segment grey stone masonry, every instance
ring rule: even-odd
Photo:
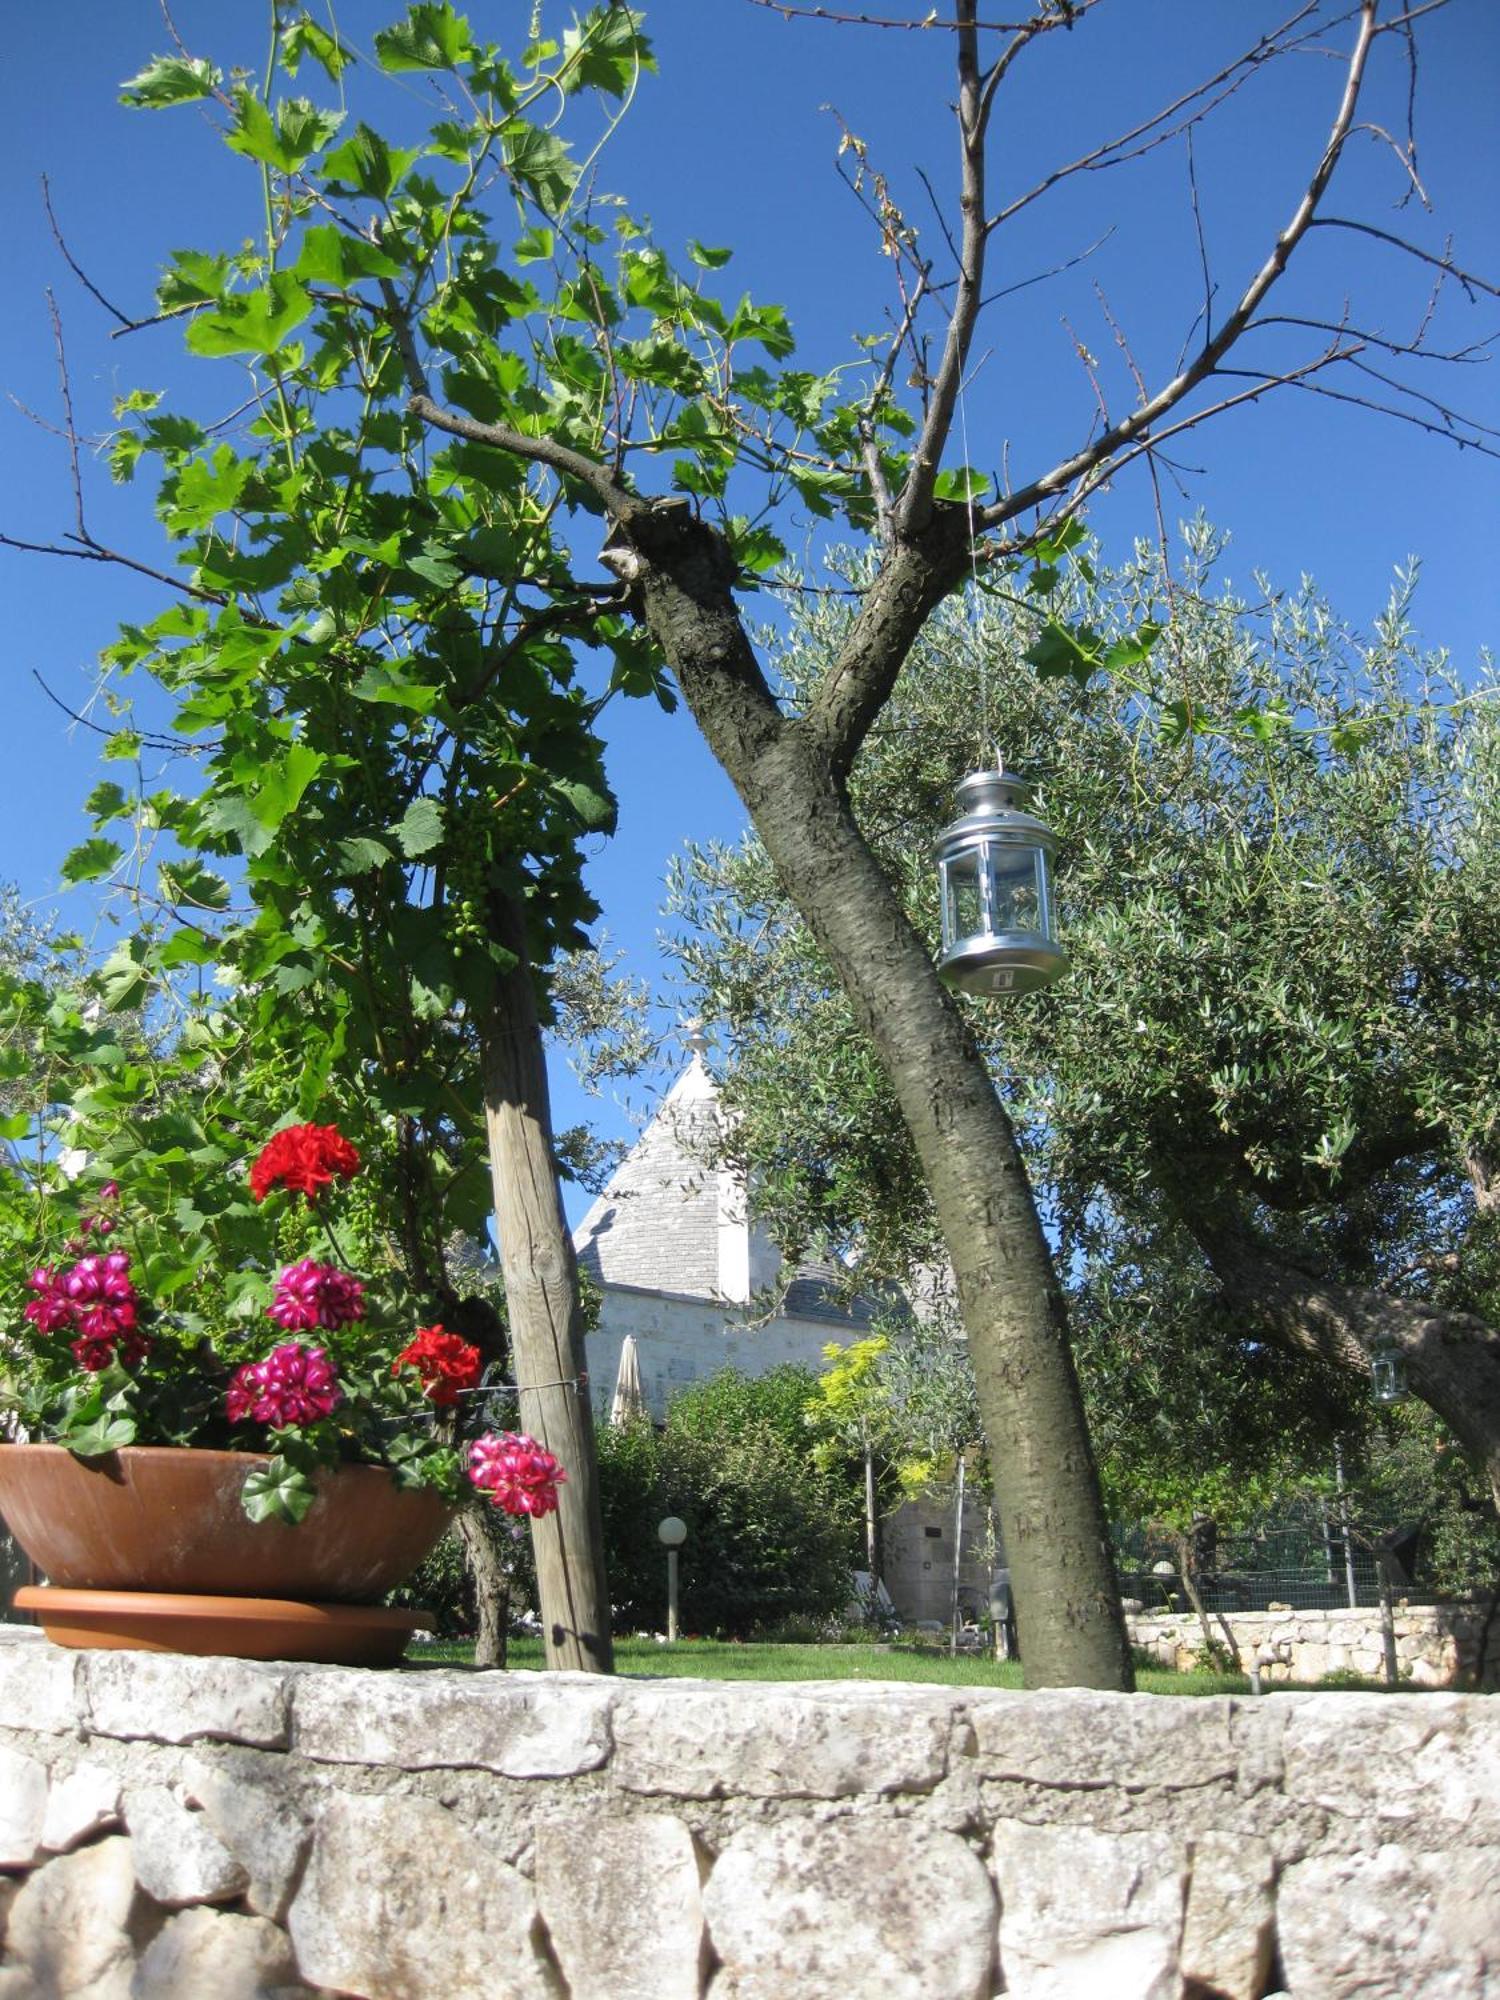
[[[1454,1694],[1272,1694],[1251,1700],[864,1684],[726,1684],[414,1667],[389,1673],[123,1653],[63,1654],[20,1626],[0,1634],[0,2000],[309,2000],[313,1997],[578,2000],[1108,2000],[1500,2000],[1500,1705]]]
[[[1387,1677],[1386,1636],[1379,1607],[1295,1609],[1283,1606],[1260,1612],[1213,1613],[1210,1625],[1216,1644],[1230,1634],[1246,1668],[1257,1665],[1264,1684],[1316,1683],[1332,1678],[1352,1676],[1378,1682]],[[1430,1605],[1394,1604],[1390,1637],[1398,1681],[1417,1687],[1495,1688],[1500,1685],[1500,1620],[1487,1600],[1458,1600]],[[1129,1620],[1131,1641],[1169,1670],[1182,1671],[1194,1665],[1204,1649],[1203,1631],[1195,1615],[1178,1611],[1171,1614],[1133,1614]]]

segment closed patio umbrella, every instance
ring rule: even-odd
[[[637,1346],[633,1336],[626,1335],[622,1343],[616,1383],[610,1410],[610,1423],[617,1425],[649,1414],[641,1376]]]

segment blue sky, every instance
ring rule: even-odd
[[[662,242],[734,245],[726,286],[785,304],[798,331],[800,364],[820,370],[852,358],[851,335],[883,326],[892,292],[875,233],[833,171],[840,117],[866,142],[906,213],[940,246],[917,167],[944,201],[954,187],[949,36],[789,22],[751,0],[665,0],[646,11],[661,63],[599,165],[600,182],[652,217]],[[0,93],[6,291],[0,299],[0,388],[53,423],[60,407],[45,288],[53,286],[63,318],[80,429],[105,429],[112,395],[138,384],[202,393],[183,369],[176,328],[110,340],[108,323],[58,257],[39,199],[43,171],[72,250],[107,296],[144,311],[157,265],[171,248],[230,244],[256,228],[256,181],[198,129],[196,109],[151,116],[119,108],[115,87],[167,44],[155,0],[59,0],[13,28]],[[1496,464],[1367,414],[1289,394],[1227,417],[1184,445],[1190,492],[1164,496],[1172,520],[1200,508],[1232,536],[1225,575],[1247,585],[1258,568],[1288,587],[1310,571],[1348,617],[1372,619],[1397,564],[1422,556],[1421,628],[1465,666],[1500,629]],[[1184,151],[1179,143],[1112,174],[1082,177],[1031,209],[991,265],[997,285],[1015,285],[1100,244],[1084,263],[1000,301],[985,321],[965,412],[972,459],[1023,480],[1084,439],[1094,408],[1074,339],[1093,352],[1119,409],[1131,399],[1111,317],[1150,380],[1169,373],[1202,297]],[[118,571],[0,552],[6,614],[7,775],[0,820],[0,872],[46,908],[63,854],[88,831],[80,803],[97,775],[94,743],[46,698],[34,671],[71,704],[87,695],[90,662],[121,620],[159,607],[162,589]],[[1073,33],[1053,35],[1017,68],[997,107],[990,186],[1003,199],[1198,80],[1282,18],[1259,0],[1105,0]],[[1459,0],[1424,21],[1417,99],[1420,168],[1434,214],[1398,208],[1402,173],[1377,131],[1357,139],[1328,212],[1365,214],[1438,250],[1449,233],[1469,267],[1500,274],[1500,17],[1488,0]],[[593,857],[590,881],[634,971],[660,978],[653,944],[664,864],[684,838],[733,837],[740,810],[685,714],[616,705],[609,736],[621,831]],[[1329,121],[1339,80],[1335,63],[1311,53],[1262,73],[1198,139],[1195,164],[1205,238],[1224,296],[1239,291],[1291,210]],[[1429,287],[1419,268],[1327,230],[1304,247],[1288,276],[1285,309],[1335,317],[1346,300],[1395,337],[1416,327]],[[52,541],[73,526],[67,462],[56,437],[0,405],[0,532]],[[223,64],[262,62],[264,9],[187,0],[174,13],[187,44]],[[160,554],[147,486],[116,490],[101,467],[85,468],[91,530],[149,562]],[[1108,560],[1154,529],[1150,485],[1135,473],[1099,501],[1090,517]],[[1367,115],[1392,135],[1403,129],[1408,78],[1392,38],[1382,49]],[[1500,425],[1500,375],[1492,362],[1432,389]],[[420,87],[374,80],[373,123],[421,117]],[[338,26],[358,48],[399,9],[348,0]],[[530,13],[518,0],[470,7],[476,29],[502,39]],[[1500,325],[1500,301],[1445,322],[1457,338],[1480,339]],[[782,530],[793,550],[815,546],[815,525],[790,519]],[[576,1090],[557,1076],[560,1121],[584,1114]],[[85,930],[93,913],[76,890],[60,907]]]

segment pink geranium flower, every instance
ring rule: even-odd
[[[37,1267],[30,1276],[29,1285],[39,1296],[28,1303],[23,1314],[42,1334],[49,1334],[72,1323],[73,1309],[64,1289],[61,1277],[50,1267]]]
[[[334,1365],[323,1349],[292,1342],[277,1347],[264,1361],[243,1365],[232,1378],[226,1394],[226,1412],[231,1422],[252,1420],[276,1429],[309,1423],[331,1413],[343,1399]]]
[[[489,1433],[469,1444],[469,1478],[477,1488],[490,1494],[492,1503],[512,1515],[538,1517],[554,1511],[558,1504],[558,1487],[567,1477],[558,1459],[527,1434]]]
[[[359,1280],[333,1266],[319,1264],[308,1258],[282,1270],[277,1280],[273,1302],[268,1309],[269,1316],[289,1332],[316,1329],[333,1330],[361,1319],[364,1313],[364,1287]]]
[[[130,1276],[128,1255],[122,1253],[84,1257],[61,1277],[49,1267],[39,1267],[31,1274],[30,1287],[39,1295],[25,1307],[25,1316],[45,1335],[71,1326],[79,1336],[70,1343],[73,1356],[86,1372],[100,1372],[118,1358],[126,1366],[136,1365],[150,1350],[151,1340],[138,1326],[137,1296]]]

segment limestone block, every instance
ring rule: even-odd
[[[705,1939],[699,1865],[691,1832],[683,1821],[670,1815],[644,1814],[624,1820],[600,1820],[597,1815],[549,1822],[537,1829],[536,1888],[542,1915],[572,2000],[700,2000]]]
[[[137,1881],[156,1902],[170,1908],[233,1900],[246,1886],[247,1871],[218,1838],[203,1813],[190,1810],[170,1787],[158,1785],[126,1789],[125,1806]]]
[[[1453,1824],[1475,1842],[1500,1842],[1500,1714],[1482,1697],[1433,1693],[1415,1701],[1371,1693],[1308,1696],[1288,1718],[1285,1741],[1285,1787],[1289,1798],[1313,1802],[1356,1820],[1382,1822],[1393,1830],[1417,1820]]]
[[[896,1793],[930,1791],[946,1773],[955,1702],[912,1699],[908,1689],[796,1690],[750,1684],[677,1683],[667,1686],[622,1686],[613,1720],[615,1752],[610,1768],[616,1783],[631,1792],[705,1798],[724,1796],[837,1798],[864,1792]]]
[[[236,1915],[207,1908],[183,1910],[169,1919],[146,1950],[137,1966],[131,1988],[132,2000],[188,2000],[191,1995],[214,2000],[262,2000],[270,1988],[292,1984],[296,1975],[289,1938],[274,1924],[260,1917]]]
[[[713,2000],[786,2000],[786,1995],[879,1995],[881,2000],[982,2000],[993,1990],[995,1897],[983,1866],[962,1838],[908,1819],[848,1818],[813,1826],[801,1820],[754,1827],[738,1834],[718,1857],[703,1895],[712,1944],[722,1963],[711,1988]]]
[[[41,1853],[50,1777],[46,1765],[27,1755],[0,1746],[0,1867],[28,1867]]]
[[[184,1789],[188,1800],[201,1806],[209,1827],[248,1875],[243,1899],[251,1912],[280,1922],[284,1917],[311,1835],[311,1825],[280,1787],[280,1773],[268,1777],[250,1757],[237,1761],[233,1752],[213,1762],[201,1757],[189,1758],[184,1769]]]
[[[1227,1699],[1203,1698],[1180,1704],[1107,1693],[1058,1690],[1027,1693],[996,1691],[973,1697],[971,1712],[979,1765],[986,1776],[1065,1786],[1194,1787],[1233,1777],[1237,1759],[1230,1726],[1231,1705]]]
[[[0,1627],[0,1726],[49,1732],[71,1731],[77,1722],[75,1687],[76,1653],[52,1646],[37,1628],[22,1626]]]
[[[179,1744],[201,1739],[220,1739],[268,1748],[284,1748],[289,1740],[288,1695],[297,1670],[283,1665],[224,1658],[203,1658],[143,1652],[84,1652],[78,1662],[86,1727],[105,1736]]]
[[[30,1985],[16,1989],[30,2000],[74,2000],[115,1987],[122,1996],[128,1993],[132,1951],[128,1927],[141,1902],[127,1837],[112,1835],[95,1844],[52,1860],[29,1875],[12,1904],[6,1935],[6,1966],[20,1970]]]
[[[1287,1868],[1277,1889],[1277,1932],[1285,1977],[1296,2000],[1415,2000],[1494,2000],[1496,1967],[1500,1964],[1500,1847],[1417,1853],[1390,1843],[1372,1852],[1316,1857]]]
[[[1269,1844],[1257,1838],[1211,1832],[1194,1838],[1186,1913],[1180,1950],[1180,1970],[1185,1981],[1197,1982],[1227,2000],[1259,2000],[1271,1964],[1274,1940],[1274,1859]]]
[[[992,1862],[1001,1895],[1000,1958],[1008,1995],[1017,2000],[1174,2000],[1179,1993],[1178,1954],[1187,1873],[1185,1853],[1169,1836],[1147,1833],[1107,1835],[1083,1827],[1037,1826],[1006,1819],[993,1829]]]
[[[397,1763],[409,1768],[480,1767],[513,1777],[564,1777],[599,1768],[610,1751],[610,1711],[617,1694],[612,1684],[591,1675],[528,1675],[482,1676],[436,1671],[378,1677],[352,1670],[326,1670],[303,1677],[294,1696],[295,1745],[303,1755],[326,1762]]]
[[[119,1825],[121,1789],[118,1778],[107,1767],[85,1762],[60,1779],[54,1779],[41,1831],[41,1846],[51,1851],[64,1853],[100,1832]]]
[[[542,1953],[536,1904],[530,1885],[511,1867],[491,1854],[445,1808],[429,1800],[395,1795],[373,1797],[332,1794],[320,1810],[308,1864],[289,1911],[288,1923],[302,1980],[373,2000],[429,2000],[433,1994],[484,1995],[486,2000],[556,2000],[556,1982]]]
[[[0,1877],[0,1947],[3,1945],[11,1905],[19,1891],[20,1883],[17,1879],[9,1877]]]

